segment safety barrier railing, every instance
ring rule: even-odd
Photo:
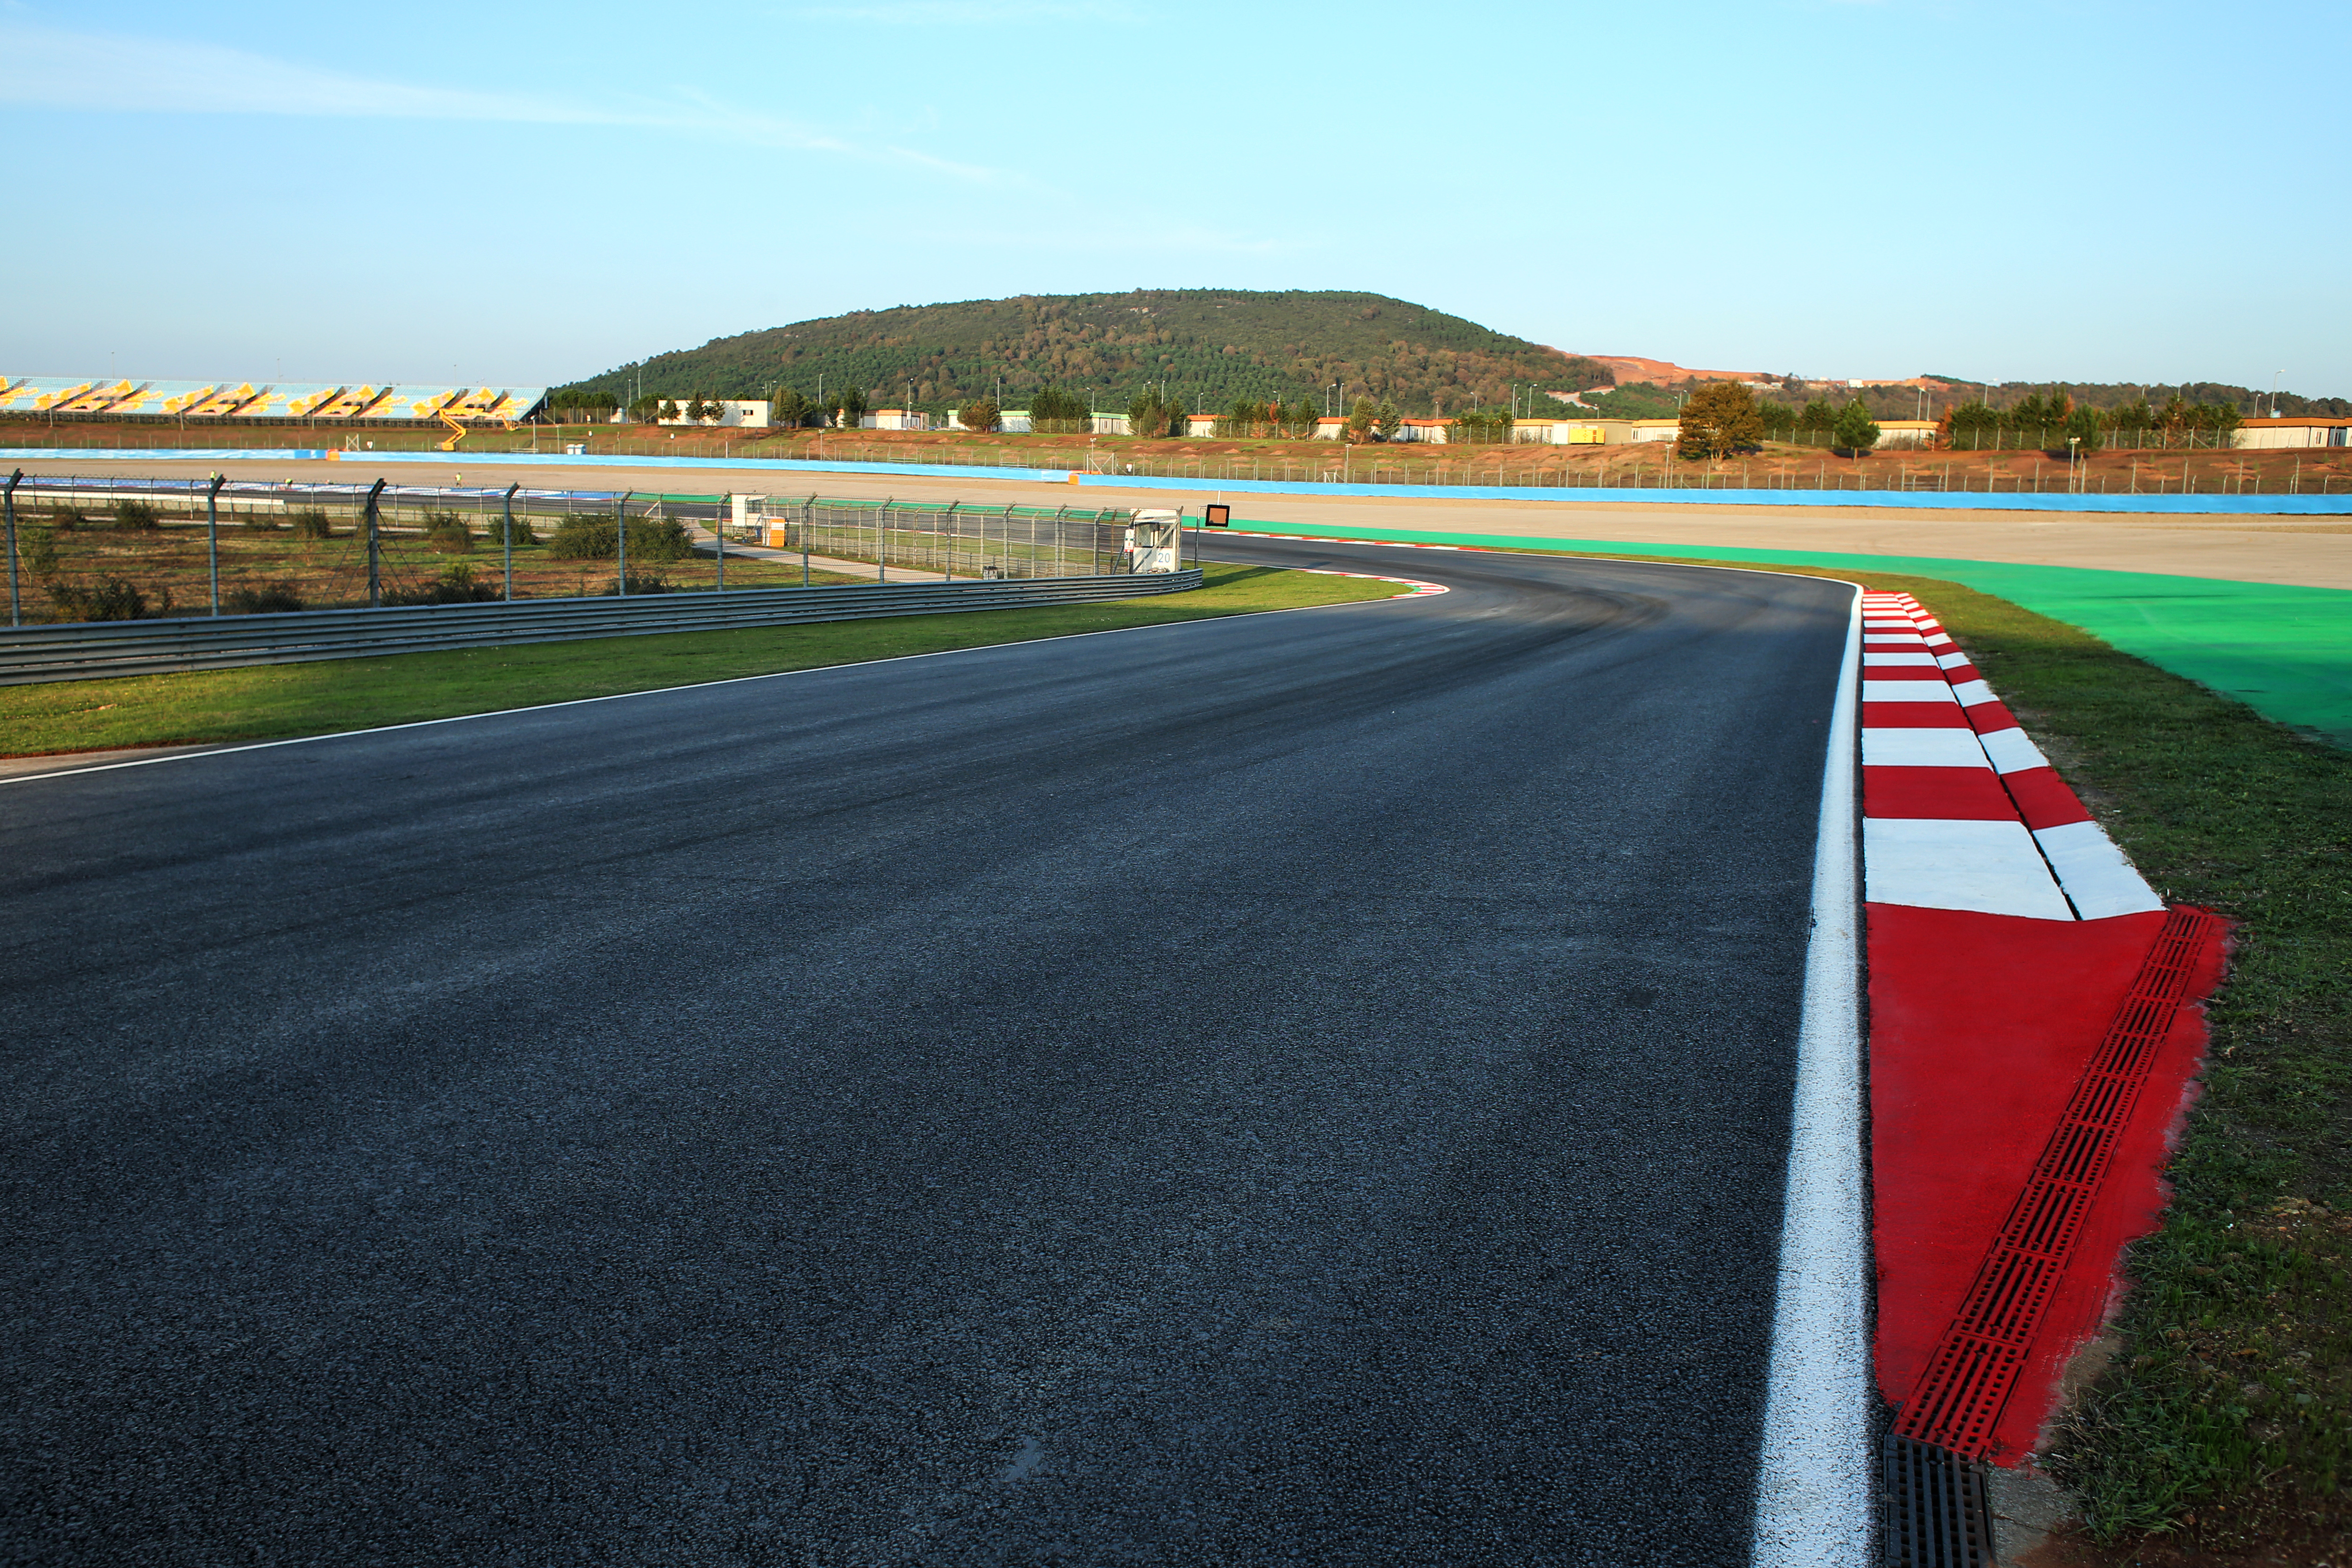
[[[599,597],[24,626],[0,631],[0,685],[310,661],[446,648],[1102,602],[1185,591],[1200,586],[1202,574],[1195,567],[1172,572],[1019,580],[955,581],[656,595],[639,598]]]

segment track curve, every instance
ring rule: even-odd
[[[8,1545],[36,1563],[1731,1563],[1746,1555],[1822,752],[1851,591],[1812,579],[1628,563],[1216,539],[1218,557],[1425,577],[1448,595],[1142,629],[633,697],[6,785],[5,1119]]]

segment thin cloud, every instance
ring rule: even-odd
[[[82,33],[0,23],[0,55],[11,62],[0,78],[0,104],[81,110],[292,116],[629,127],[908,164],[968,181],[992,184],[998,174],[899,146],[856,144],[773,116],[739,110],[704,95],[688,93],[676,102],[601,106],[524,94],[479,92],[376,79],[215,45]]]

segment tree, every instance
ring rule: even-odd
[[[658,420],[663,401],[657,395],[646,395],[629,404],[627,412],[632,420],[639,424],[654,423]]]
[[[1131,437],[1153,438],[1165,433],[1167,416],[1155,389],[1148,385],[1135,393],[1128,406],[1129,432]]]
[[[1837,450],[1854,457],[1864,455],[1874,447],[1881,434],[1881,428],[1873,419],[1861,398],[1857,396],[1837,414],[1832,434],[1833,446]]]
[[[958,422],[967,430],[982,433],[997,431],[1002,424],[1002,411],[993,399],[983,397],[958,410]]]
[[[1394,403],[1383,400],[1379,406],[1374,423],[1374,428],[1380,439],[1384,442],[1393,439],[1401,427],[1402,416]]]
[[[1367,439],[1378,417],[1378,407],[1369,396],[1360,396],[1349,413],[1344,429],[1345,438],[1349,443],[1361,443]]]
[[[795,389],[782,389],[775,400],[772,411],[772,421],[781,427],[796,429],[805,425],[813,411],[813,405],[805,396]]]
[[[2065,432],[2075,450],[2085,457],[2097,451],[2102,444],[2102,421],[2097,410],[2087,405],[2080,405],[2071,411],[2064,424]]]
[[[1765,422],[1750,389],[1736,381],[1712,381],[1688,397],[1682,413],[1675,453],[1685,458],[1725,458],[1735,452],[1755,450],[1765,436]]]
[[[862,389],[852,387],[842,393],[835,405],[841,415],[841,422],[846,427],[854,427],[857,426],[869,406],[866,395]]]
[[[1817,397],[1808,402],[1798,416],[1795,426],[1796,430],[1826,441],[1836,424],[1836,411],[1826,398]]]
[[[684,415],[688,420],[698,423],[714,423],[723,418],[725,410],[722,405],[696,395],[688,405]]]
[[[1950,448],[1975,449],[1990,445],[2001,424],[2000,416],[1981,400],[1971,400],[1948,409],[1939,422],[1938,445]]]
[[[672,399],[665,398],[660,401],[657,410],[657,418],[659,422],[667,423],[677,420],[682,416],[679,405]]]

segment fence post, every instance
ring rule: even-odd
[[[8,561],[9,598],[12,627],[21,625],[18,575],[18,562],[14,500],[16,491],[23,478],[23,470],[19,468],[14,471],[6,482],[4,500],[0,500],[0,508],[5,508],[5,532]]]
[[[814,494],[804,502],[802,531],[803,542],[803,588],[810,587],[810,530],[813,524]]]
[[[217,497],[226,481],[225,476],[215,471],[209,479],[207,496],[207,531],[210,614],[216,618],[220,613],[217,542]]]
[[[509,484],[502,499],[502,519],[504,558],[504,581],[503,598],[509,602],[512,597],[512,562],[511,558],[513,522],[512,498],[520,488],[519,484]]]
[[[623,492],[616,501],[616,596],[624,598],[627,595],[625,559],[625,545],[626,503],[632,492]]]
[[[721,496],[714,521],[713,531],[716,548],[716,592],[724,593],[724,529],[730,515],[733,497],[730,492]]]
[[[887,497],[877,516],[877,584],[887,582],[887,534],[889,513],[892,501]]]
[[[363,513],[366,536],[367,583],[370,608],[381,607],[381,573],[379,527],[380,496],[387,482],[380,477],[373,484],[365,498]]]

